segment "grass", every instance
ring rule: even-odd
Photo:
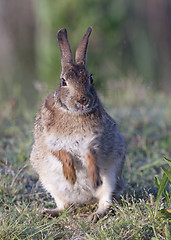
[[[115,88],[113,84],[115,94],[113,96],[113,89],[108,91],[108,97],[101,98],[110,114],[118,123],[127,143],[127,157],[124,169],[125,189],[119,202],[114,203],[109,214],[94,225],[87,222],[87,216],[98,206],[92,202],[84,206],[77,206],[76,210],[72,206],[64,212],[57,218],[49,218],[41,216],[43,207],[56,207],[53,199],[42,189],[37,176],[30,167],[29,161],[29,157],[32,141],[32,133],[34,117],[34,111],[29,111],[20,104],[12,102],[1,104],[0,131],[0,235],[0,239],[74,239],[170,239],[171,223],[171,192],[168,184],[161,192],[160,184],[162,181],[163,171],[167,168],[167,164],[163,157],[171,158],[171,98],[162,94],[153,92],[141,85],[124,82]],[[161,194],[167,192],[167,196]],[[160,189],[160,196],[157,190]]]

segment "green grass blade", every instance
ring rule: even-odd
[[[160,184],[160,182],[157,175],[155,175],[154,178],[156,186],[159,188]],[[169,194],[165,188],[164,191],[165,192],[163,192],[167,201],[169,201]]]
[[[164,156],[164,159],[169,165],[171,168],[171,160],[167,158]]]
[[[165,197],[167,202],[171,201],[170,200],[168,191],[167,191],[165,188],[163,193]]]
[[[154,178],[156,186],[159,188],[160,184],[160,182],[157,175],[155,175]]]
[[[164,169],[166,168],[161,167],[162,171],[165,173],[171,183],[171,167],[168,167],[168,169]]]
[[[168,230],[167,225],[165,225],[165,230],[166,240],[169,240],[171,236],[169,231]]]
[[[147,203],[146,206],[150,213],[153,218],[154,218],[154,216],[153,212],[151,208]]]
[[[156,166],[154,167],[159,166],[161,166],[162,163],[164,163],[163,160],[161,164],[161,160],[162,159],[159,159],[155,161],[147,164],[143,166],[142,166],[136,170],[138,171],[142,171],[143,169],[143,171],[150,168]]]
[[[162,178],[160,184],[157,195],[156,203],[155,216],[157,215],[158,208],[160,199],[163,192],[168,182],[168,178],[166,174],[164,173]]]

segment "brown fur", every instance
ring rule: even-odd
[[[87,171],[88,169],[88,175],[91,183],[94,189],[95,188],[96,188],[102,184],[102,181],[100,175],[99,168],[97,164],[97,156],[96,152],[92,150],[87,153],[87,158],[88,166]]]
[[[84,134],[85,129],[91,131],[93,126],[99,126],[99,122],[103,121],[101,110],[103,110],[102,106],[92,112],[88,114],[82,115],[78,115],[67,113],[63,114],[61,110],[55,107],[55,102],[57,102],[55,93],[51,93],[46,99],[43,106],[42,111],[41,117],[47,130],[51,132],[56,131],[56,127],[58,129],[58,133],[63,133],[65,132],[67,136],[71,134],[73,135],[77,132],[81,132]],[[73,161],[70,154],[63,150],[56,152],[52,152],[53,155],[57,157],[58,160],[62,162],[63,166],[63,173],[66,178],[70,183],[74,184],[76,180],[76,175]],[[88,175],[92,184],[93,188],[96,188],[101,185],[101,181],[97,164],[96,154],[89,151],[87,155],[88,169]],[[65,125],[67,126],[70,125],[69,133],[67,128],[64,132]],[[64,126],[64,128],[58,128],[59,125]],[[91,120],[91,126],[89,124]]]
[[[57,203],[57,208],[52,210],[46,210],[45,212],[52,215],[56,215],[66,207],[73,203],[84,203],[94,198],[98,200],[99,203],[97,211],[91,215],[90,220],[104,216],[112,202],[112,193],[116,195],[120,192],[122,183],[122,171],[125,153],[125,146],[124,139],[117,129],[115,121],[109,116],[103,107],[97,95],[93,82],[92,74],[89,73],[86,68],[86,61],[87,49],[89,38],[92,29],[90,26],[80,43],[76,51],[75,63],[73,60],[71,50],[67,36],[66,29],[62,29],[58,32],[57,36],[62,58],[61,60],[62,66],[61,81],[57,90],[47,96],[36,118],[34,136],[34,142],[30,159],[32,165],[39,175],[41,181],[46,190],[51,193]]]
[[[56,97],[55,93],[51,93],[46,99],[44,104],[42,108],[42,112],[41,117],[43,121],[44,125],[48,131],[50,131],[58,129],[58,133],[61,134],[65,132],[65,130],[67,135],[73,134],[71,135],[73,135],[78,132],[79,133],[86,131],[92,131],[92,128],[96,128],[96,125],[98,128],[99,124],[103,124],[103,114],[102,116],[103,110],[104,112],[103,108],[99,103],[99,108],[95,109],[90,113],[82,115],[83,114],[77,115],[70,113],[64,112],[58,108],[55,107],[55,102],[59,101],[57,100],[59,99],[55,99]],[[59,126],[63,126],[61,128],[57,127]],[[67,125],[71,127],[68,129]]]
[[[74,166],[72,158],[70,154],[63,150],[59,150],[61,151],[52,152],[52,153],[56,158],[57,156],[57,158],[63,165],[63,173],[66,179],[72,184],[74,184],[76,181],[76,175]]]

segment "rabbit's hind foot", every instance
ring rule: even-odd
[[[107,214],[108,210],[105,211],[101,213],[96,212],[92,213],[88,216],[88,219],[87,219],[89,223],[95,224],[96,223]]]
[[[43,214],[43,216],[56,217],[58,217],[62,211],[63,210],[60,210],[57,208],[53,209],[44,209]]]

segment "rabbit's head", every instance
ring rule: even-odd
[[[58,107],[59,107],[65,111],[82,114],[90,112],[98,106],[99,102],[93,83],[93,79],[92,75],[86,69],[86,59],[88,42],[92,29],[93,28],[89,27],[86,33],[80,42],[76,51],[75,58],[75,62],[73,62],[72,54],[70,46],[68,41],[66,29],[62,29],[57,33],[57,37],[61,53],[61,61],[62,67],[61,80],[60,85],[56,92],[57,102]]]

